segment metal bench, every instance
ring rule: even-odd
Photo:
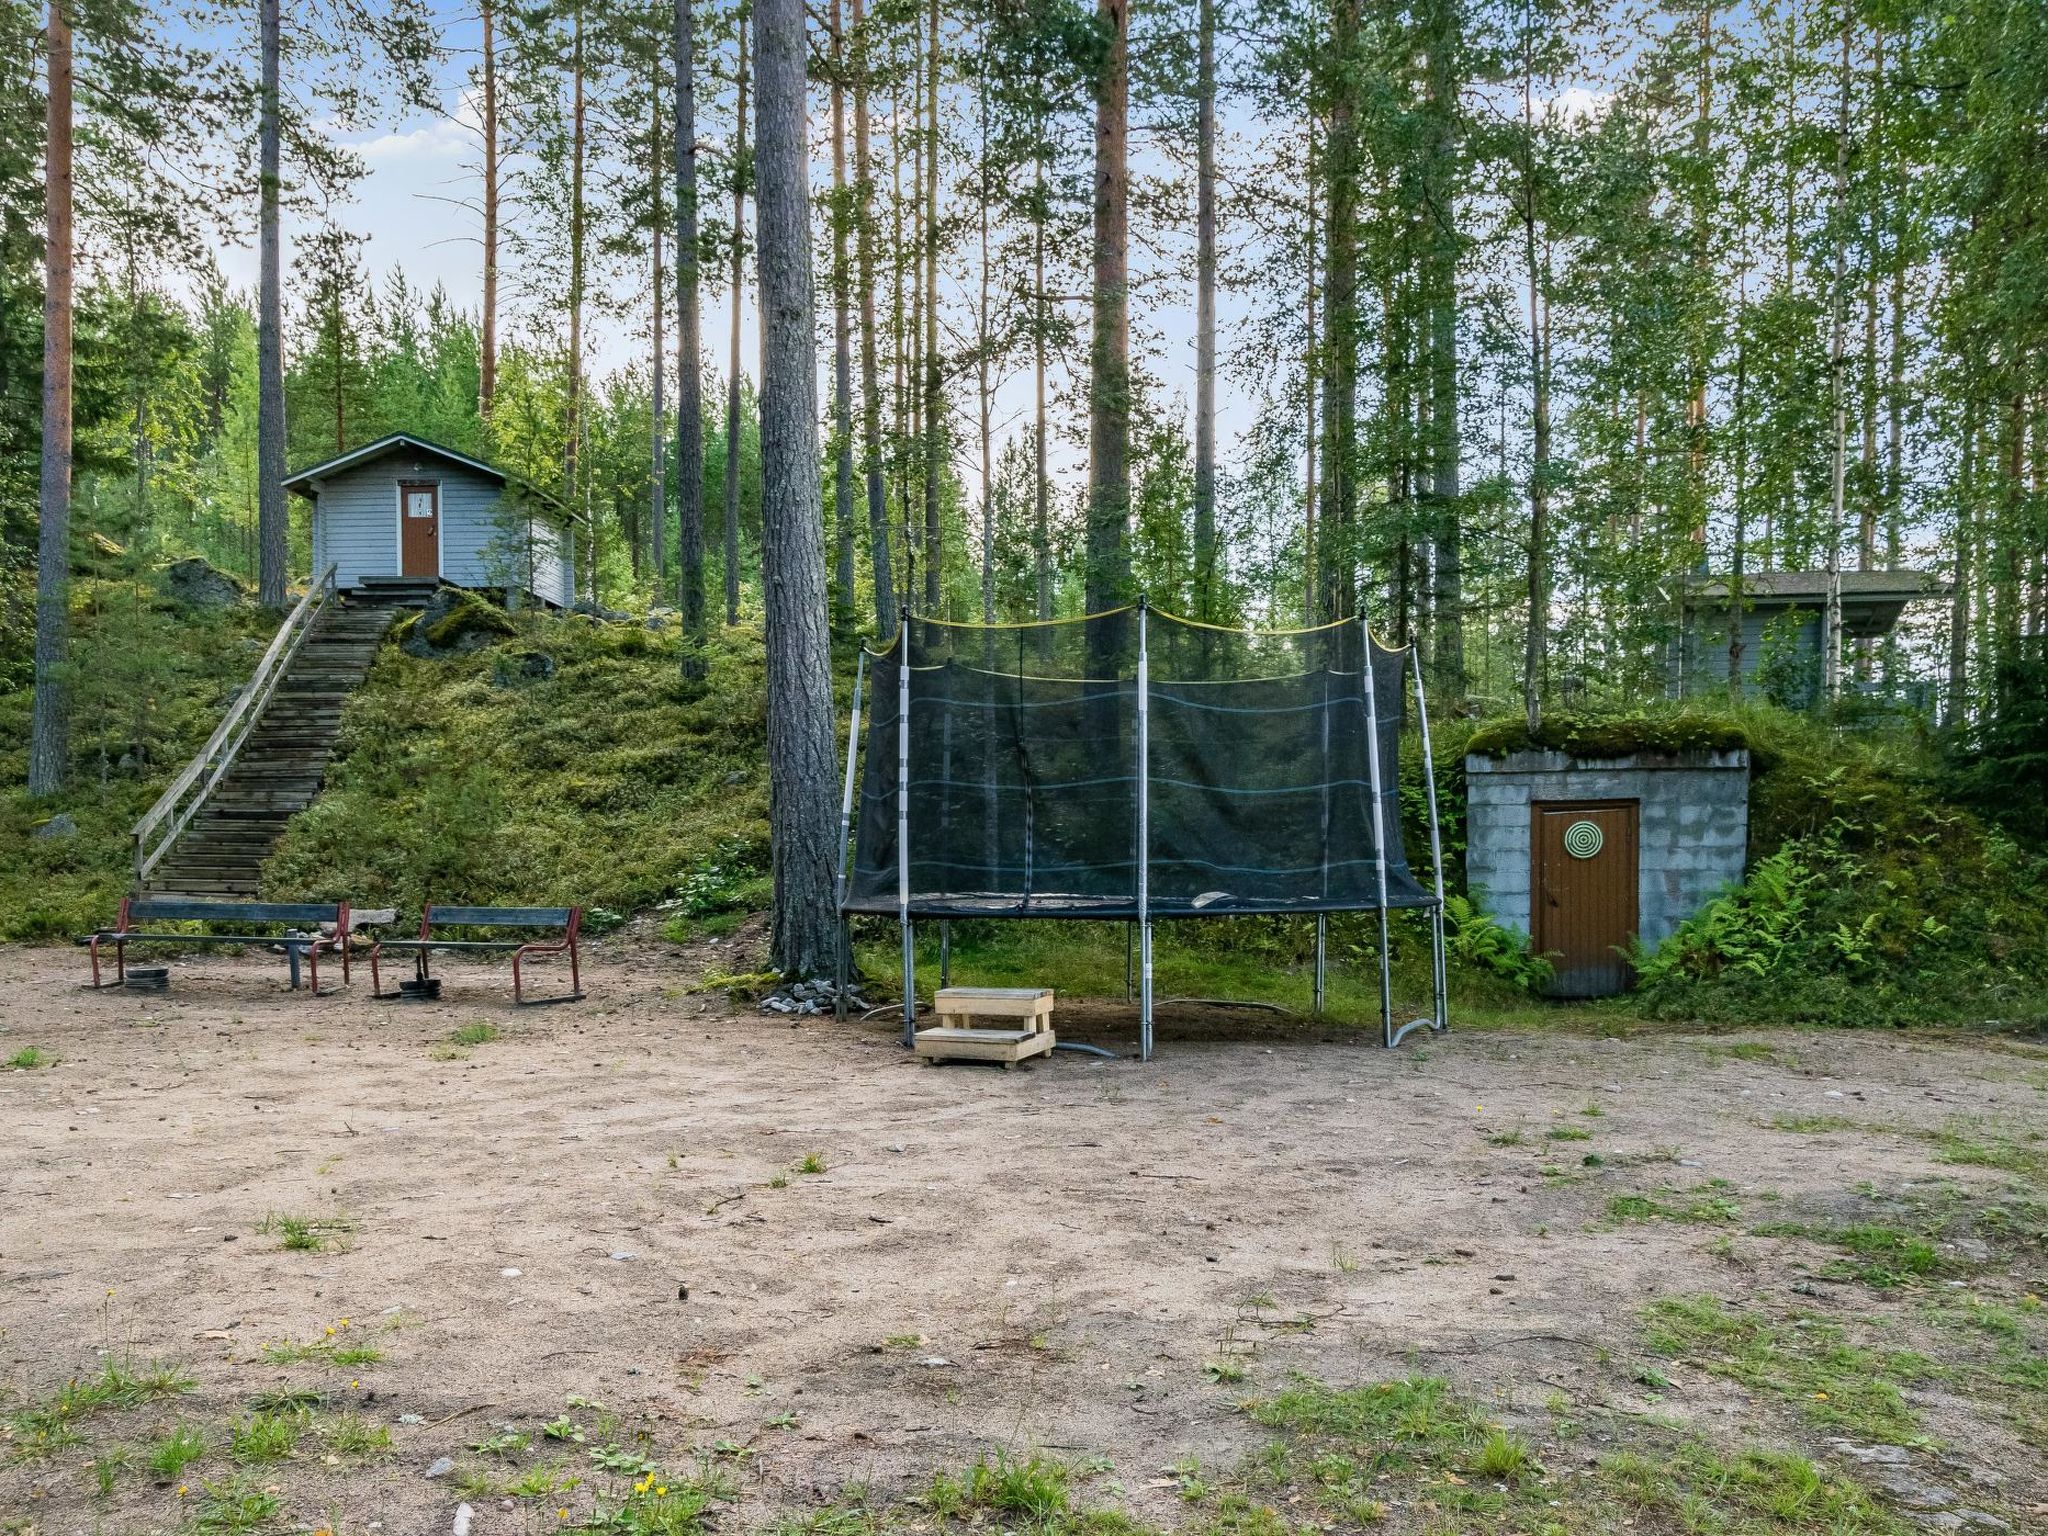
[[[296,954],[303,954],[309,963],[311,992],[319,996],[318,957],[323,950],[341,955],[345,985],[350,981],[349,941],[351,916],[350,903],[277,903],[209,900],[174,896],[134,895],[121,900],[115,925],[83,939],[90,952],[94,988],[118,986],[126,981],[125,949],[132,944],[150,942],[189,944],[286,944],[296,985]],[[331,927],[331,933],[289,934],[146,932],[137,924],[188,922],[237,925],[298,925]],[[104,944],[114,947],[116,979],[103,983],[99,952]]]
[[[423,906],[417,939],[381,940],[370,949],[374,996],[381,998],[402,996],[382,991],[379,964],[383,949],[413,952],[417,979],[430,979],[430,954],[434,951],[511,951],[516,1005],[529,1006],[582,1000],[578,943],[582,909],[578,906],[558,908],[476,907],[429,904]],[[569,959],[572,989],[566,994],[529,1000],[523,996],[522,962],[527,956],[565,953]],[[551,941],[508,939],[459,940],[436,937],[435,925],[445,928],[494,928],[559,929],[562,937]]]

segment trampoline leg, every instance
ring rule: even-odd
[[[1153,938],[1152,925],[1148,921],[1142,925],[1139,939],[1140,959],[1140,1059],[1149,1063],[1153,1052]]]
[[[902,946],[903,1018],[903,1043],[907,1048],[914,1047],[915,1038],[916,996],[916,977],[914,953],[914,924],[906,917],[901,924]]]
[[[1395,1046],[1396,1040],[1393,1022],[1391,986],[1389,916],[1383,904],[1378,913],[1379,927],[1380,976],[1381,1009],[1384,1045],[1389,1049]]]
[[[1448,1030],[1448,989],[1445,920],[1444,908],[1440,902],[1435,911],[1433,927],[1433,1005],[1435,1031],[1440,1033]]]
[[[1126,926],[1125,967],[1125,988],[1127,1004],[1134,1000],[1134,940],[1135,926],[1127,921]]]
[[[940,926],[940,988],[950,986],[950,922],[942,920]]]
[[[1326,985],[1327,914],[1318,914],[1316,920],[1312,1012],[1320,1017],[1325,1011]]]

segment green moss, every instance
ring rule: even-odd
[[[709,679],[698,685],[682,679],[678,639],[631,626],[532,611],[513,615],[479,604],[528,648],[554,658],[555,672],[510,689],[496,685],[490,651],[425,660],[389,646],[344,712],[337,756],[321,798],[293,823],[266,869],[266,887],[277,894],[414,908],[421,902],[571,903],[628,914],[675,898],[688,874],[712,857],[757,874],[766,850],[765,695],[759,631],[725,631],[711,641]]]
[[[1581,759],[1611,759],[1643,753],[1663,754],[1730,751],[1752,746],[1750,730],[1735,716],[1696,710],[1605,715],[1557,715],[1546,718],[1532,736],[1524,719],[1491,720],[1474,729],[1464,747],[1468,754],[1497,758],[1532,749],[1557,751]]]
[[[455,589],[444,613],[425,625],[421,635],[427,644],[437,650],[452,650],[466,640],[483,644],[490,636],[509,637],[519,633],[518,626],[508,614],[475,593],[461,589]]]

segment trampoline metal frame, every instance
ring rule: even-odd
[[[1429,820],[1434,902],[1430,908],[1431,958],[1431,1015],[1396,1026],[1393,1021],[1390,930],[1379,722],[1369,626],[1361,615],[1362,673],[1375,850],[1382,1041],[1389,1050],[1420,1028],[1441,1034],[1449,1029],[1444,885],[1439,814],[1420,649],[1410,645]],[[1150,686],[1148,604],[1141,596],[1136,605],[1138,638],[1135,723],[1137,769],[1136,866],[1137,918],[1126,922],[1126,1001],[1130,1001],[1136,969],[1140,1024],[1140,1060],[1150,1061],[1154,1044],[1153,920],[1150,909],[1149,698]],[[898,914],[901,936],[904,1046],[914,1047],[917,1009],[914,923],[910,912],[909,805],[910,614],[901,613],[898,632],[897,807]],[[840,920],[837,1017],[844,1021],[851,964],[850,926],[844,909],[850,896],[852,816],[867,652],[863,646],[857,662],[843,784],[839,852]],[[1326,1004],[1328,913],[1316,913],[1313,977],[1313,1011],[1320,1016]],[[950,979],[950,924],[941,918],[941,986]],[[1131,951],[1133,933],[1137,941],[1136,966]]]

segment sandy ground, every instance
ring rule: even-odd
[[[366,985],[320,1000],[283,993],[276,959],[211,955],[176,961],[168,995],[80,991],[84,956],[67,950],[0,951],[0,1059],[35,1044],[54,1064],[0,1074],[0,1381],[17,1409],[114,1350],[182,1362],[200,1385],[177,1405],[95,1418],[92,1442],[142,1445],[173,1413],[224,1427],[252,1394],[300,1384],[393,1428],[394,1452],[365,1464],[323,1458],[316,1443],[261,1473],[301,1528],[445,1533],[461,1494],[424,1471],[506,1421],[532,1432],[575,1396],[601,1403],[676,1462],[723,1444],[749,1511],[812,1503],[853,1482],[896,1494],[993,1446],[1104,1458],[1138,1514],[1174,1520],[1169,1463],[1227,1468],[1262,1438],[1234,1404],[1301,1371],[1340,1385],[1417,1371],[1440,1372],[1541,1442],[1552,1406],[1672,1415],[1711,1433],[1831,1450],[1783,1408],[1680,1361],[1659,1393],[1635,1380],[1644,1304],[1667,1293],[1909,1321],[1927,1297],[1809,1283],[1828,1255],[1809,1242],[1746,1237],[1749,1220],[1935,1185],[1991,1197],[2012,1174],[1944,1164],[1923,1136],[1968,1119],[2025,1139],[2048,1127],[2048,1051],[2023,1043],[1869,1034],[1774,1035],[1769,1060],[1730,1055],[1736,1036],[1453,1033],[1387,1053],[1364,1041],[1277,1029],[1243,1014],[1167,1015],[1154,1064],[1061,1054],[1020,1071],[918,1065],[889,1026],[775,1019],[687,989],[708,956],[620,941],[590,958],[586,1003],[515,1011],[502,972],[453,966],[440,1004],[380,1004]],[[2047,1493],[2039,1458],[1998,1411],[1928,1387],[1912,1395],[1940,1449],[1914,1453],[1919,1473],[2022,1529]],[[0,1467],[0,1531],[172,1530],[191,1504],[135,1468],[104,1503],[92,1494],[85,1448]],[[1716,1227],[1605,1220],[1613,1195],[1714,1180],[1745,1208],[1732,1253]],[[362,1368],[264,1362],[263,1342],[320,1340],[342,1319],[383,1358]],[[268,1213],[346,1218],[352,1230],[317,1252],[288,1251],[258,1228]],[[557,1511],[474,1493],[476,1536],[551,1528]],[[1128,1044],[1129,1013],[1102,1005],[1062,1010],[1068,1037]],[[2040,1282],[2034,1255],[1971,1275],[1975,1294],[2013,1299]],[[1844,1116],[1868,1130],[1804,1135],[1767,1127],[1779,1116]],[[479,1019],[503,1037],[459,1052],[450,1032]],[[1240,1360],[1247,1383],[1219,1386],[1205,1365]],[[191,1488],[228,1470],[218,1452],[188,1475]]]

